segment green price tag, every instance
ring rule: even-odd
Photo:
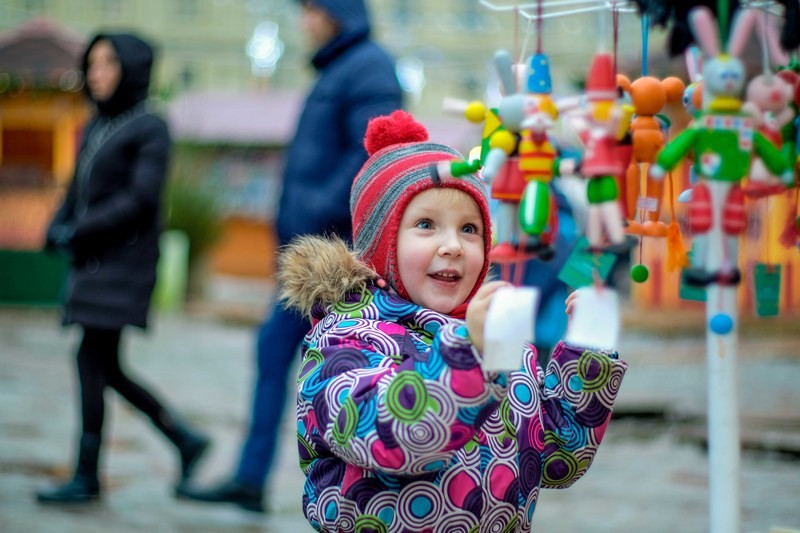
[[[616,255],[609,253],[596,253],[589,251],[589,241],[584,235],[576,244],[566,262],[558,274],[558,279],[574,289],[590,285],[594,282],[594,272],[596,268],[598,277],[605,283],[616,260]]]
[[[773,264],[757,263],[753,271],[754,279],[753,289],[756,306],[756,315],[760,317],[771,317],[779,315],[779,305],[781,273],[781,265]]]

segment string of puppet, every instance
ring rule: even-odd
[[[514,262],[514,273],[512,284],[519,287],[522,283],[526,259],[525,254],[527,239],[527,235],[521,234],[515,261]],[[543,0],[537,0],[535,17],[536,21],[535,29],[536,33],[536,54],[543,54],[543,33],[544,7]],[[525,63],[525,55],[532,25],[532,18],[527,16],[527,24],[522,46],[517,50],[519,58],[517,64],[521,65]],[[519,26],[518,20],[519,8],[515,9],[515,34]],[[507,267],[505,277],[509,277]],[[550,229],[554,232],[557,231],[555,227]],[[519,80],[515,75],[515,83]],[[556,206],[551,205],[551,209],[555,209]]]
[[[517,251],[514,263],[514,277],[512,281],[512,285],[519,286],[522,284],[524,271],[526,266],[527,259],[525,253],[527,242],[527,235],[521,231]],[[524,65],[524,55],[530,33],[531,21],[528,19],[522,45],[518,47],[515,38],[515,55],[519,58],[516,65]],[[519,14],[519,5],[515,10],[515,35],[518,34],[520,25]],[[520,79],[520,75],[514,75],[515,90],[519,93],[522,89],[519,85]],[[541,4],[542,0],[537,0],[537,9]]]
[[[612,50],[613,72],[615,80],[618,72],[618,56],[619,34],[619,10],[616,0],[611,5],[612,25]],[[592,272],[593,284],[598,291],[602,289],[604,284],[603,280],[600,274],[600,262],[601,252],[595,251],[592,255],[593,259]],[[601,17],[604,15],[601,13]],[[641,258],[641,249],[640,256]]]
[[[501,279],[508,280],[515,286],[520,286],[523,279],[526,259],[525,252],[527,241],[526,235],[520,234],[513,262],[500,262]],[[519,7],[518,4],[514,6],[514,29],[513,46],[514,52],[513,56],[519,57],[517,64],[523,64],[523,59],[531,28],[531,21],[529,18],[527,25],[522,45],[519,45]],[[537,47],[541,47],[541,17],[537,22]],[[518,83],[518,77],[514,74],[513,79],[516,91],[520,90]],[[537,0],[537,9],[541,10],[542,0]],[[510,271],[513,263],[513,277]]]
[[[525,244],[524,238],[521,234],[515,252],[515,257],[513,261],[509,262],[504,261],[500,263],[501,279],[511,282],[515,286],[520,286],[524,267],[524,258],[522,254]],[[513,47],[514,53],[513,58],[519,50],[519,4],[515,3],[513,10],[514,16]],[[517,78],[514,74],[512,64],[512,79],[515,91],[519,90],[517,83]],[[514,274],[512,279],[511,270],[512,262],[514,267]]]
[[[774,266],[771,260],[770,248],[771,225],[769,218],[770,214],[770,195],[766,195],[764,199],[764,240],[766,272],[771,275],[774,270]],[[762,54],[763,74],[766,76],[771,76],[770,64],[770,53],[767,44],[770,38],[769,32],[770,28],[769,20],[770,12],[766,10],[763,19],[763,37],[761,41],[762,49]]]
[[[720,38],[722,43],[726,43],[728,36],[727,31],[728,7],[728,2],[725,0],[718,0],[717,5],[719,16],[719,22]],[[725,344],[723,341],[723,335],[717,336],[718,351],[721,357],[726,357]],[[724,291],[720,290],[717,293],[717,301],[718,309],[724,309],[723,296]],[[723,252],[726,258],[730,256],[730,252],[728,239],[723,238]]]

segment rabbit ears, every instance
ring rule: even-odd
[[[760,40],[768,45],[770,60],[775,65],[788,63],[788,56],[781,47],[779,43],[779,33],[773,17],[768,17],[766,13],[757,9],[739,9],[733,21],[733,25],[726,51],[729,55],[740,58],[755,28]],[[699,46],[707,57],[717,57],[721,54],[719,33],[717,22],[711,10],[704,6],[698,6],[691,9],[688,17],[690,26],[694,37]]]
[[[688,17],[689,25],[695,40],[700,48],[707,57],[716,57],[720,55],[719,32],[716,19],[710,9],[704,6],[697,6],[690,11]]]

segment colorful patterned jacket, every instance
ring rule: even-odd
[[[289,247],[282,255],[280,277],[287,304],[311,313],[314,325],[304,342],[304,353],[297,384],[297,416],[300,465],[307,478],[303,498],[304,513],[314,528],[321,531],[481,531],[529,531],[540,487],[565,489],[581,477],[591,464],[611,416],[611,409],[627,366],[614,355],[558,344],[546,373],[538,366],[533,346],[525,346],[519,372],[483,374],[480,354],[470,342],[464,322],[419,306],[375,285],[374,274],[356,261],[343,243],[311,237]]]

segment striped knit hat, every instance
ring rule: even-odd
[[[457,178],[440,178],[435,170],[437,163],[464,159],[457,151],[445,145],[429,142],[427,130],[407,112],[395,111],[391,115],[374,118],[368,125],[364,145],[370,157],[365,163],[353,183],[350,199],[354,244],[361,260],[372,267],[403,297],[407,299],[408,294],[398,276],[396,251],[397,233],[403,213],[414,196],[423,191],[436,187],[452,188],[464,191],[474,199],[482,214],[484,226],[485,257],[482,272],[467,300],[471,298],[481,285],[489,267],[489,253],[491,246],[491,227],[486,187],[474,173]]]

